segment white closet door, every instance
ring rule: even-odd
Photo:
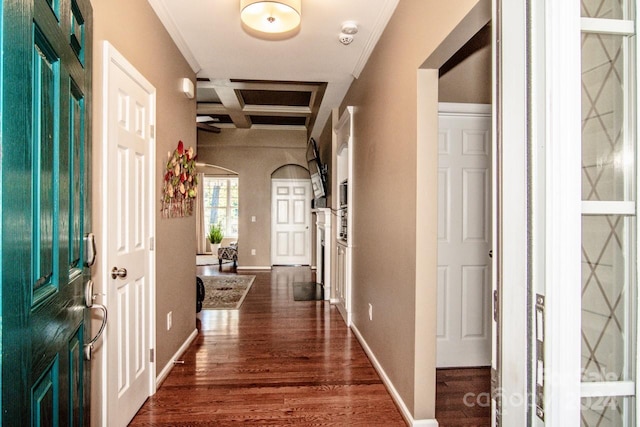
[[[438,297],[437,340],[437,367],[489,366],[491,362],[491,262],[489,254],[491,247],[491,123],[490,106],[466,105],[449,106],[454,109],[465,108],[459,113],[454,114],[441,111],[439,118],[438,223]],[[464,113],[470,109],[477,112]]]

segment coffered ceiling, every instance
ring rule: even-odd
[[[270,81],[218,79],[213,81],[201,78],[198,82],[198,103],[197,110],[199,122],[212,125],[216,128],[234,127],[238,128],[267,127],[282,129],[286,127],[298,129],[302,127],[312,130],[326,89],[327,83],[297,82],[280,82]]]
[[[358,77],[397,5],[398,0],[302,0],[302,21],[299,31],[288,38],[265,40],[247,32],[240,23],[240,0],[148,0],[180,50],[197,74],[197,95],[199,120],[203,128],[210,124],[223,131],[226,127],[249,128],[307,128],[310,136],[318,137],[330,115],[331,109],[340,104],[353,80]],[[359,28],[351,44],[344,45],[339,40],[342,25],[346,22],[355,22]]]

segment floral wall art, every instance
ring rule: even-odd
[[[196,165],[194,151],[191,146],[185,151],[183,142],[179,141],[177,148],[173,153],[169,152],[164,177],[162,205],[162,214],[164,218],[178,218],[192,215],[195,198],[197,197],[197,182]]]

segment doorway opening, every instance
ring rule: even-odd
[[[312,255],[313,231],[311,225],[311,202],[313,198],[313,192],[308,170],[302,166],[290,164],[281,167],[274,171],[271,177],[271,204],[272,208],[271,217],[271,262],[272,266],[281,265],[311,265]]]
[[[473,10],[425,63],[424,81],[438,91],[438,106],[430,105],[422,113],[438,115],[438,237],[436,363],[436,419],[445,424],[449,421],[459,424],[461,415],[487,425],[491,419],[491,370],[495,345],[492,305],[493,286],[491,250],[494,238],[493,180],[492,95],[492,36],[490,7],[486,4]],[[447,420],[447,413],[451,413],[451,404],[455,405],[456,420]]]
[[[198,194],[195,211],[196,221],[196,236],[197,248],[196,265],[201,266],[219,264],[218,249],[228,247],[234,243],[237,247],[239,231],[239,192],[240,178],[237,172],[218,166],[200,163],[197,165],[198,179]],[[212,226],[218,227],[219,232],[212,233]]]

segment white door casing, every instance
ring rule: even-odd
[[[491,261],[489,254],[492,239],[491,222],[491,106],[472,104],[441,104],[439,118],[438,220],[438,264],[437,367],[456,367],[487,366],[491,365]]]
[[[153,207],[155,142],[153,131],[155,116],[155,88],[126,61],[112,46],[104,42],[104,119],[103,230],[105,250],[104,280],[109,318],[106,334],[106,374],[106,426],[126,426],[150,394],[155,393],[155,366],[150,357],[150,349],[154,347],[155,333],[155,300],[153,268],[154,253],[151,247],[155,226]],[[126,276],[112,278],[112,269],[126,269]]]
[[[496,345],[492,366],[496,371],[495,391],[492,395],[492,425],[513,426],[526,425],[530,407],[526,403],[531,393],[528,387],[528,344],[527,340],[528,316],[527,286],[528,238],[528,149],[527,142],[528,120],[528,91],[527,58],[529,34],[527,23],[527,1],[493,0],[492,4],[493,90],[493,133],[495,190],[494,201],[494,289],[497,293],[494,299],[494,306],[496,322],[492,322]]]
[[[271,249],[271,265],[311,265],[311,209],[312,189],[310,180],[285,180],[273,179],[272,184],[272,220]]]

